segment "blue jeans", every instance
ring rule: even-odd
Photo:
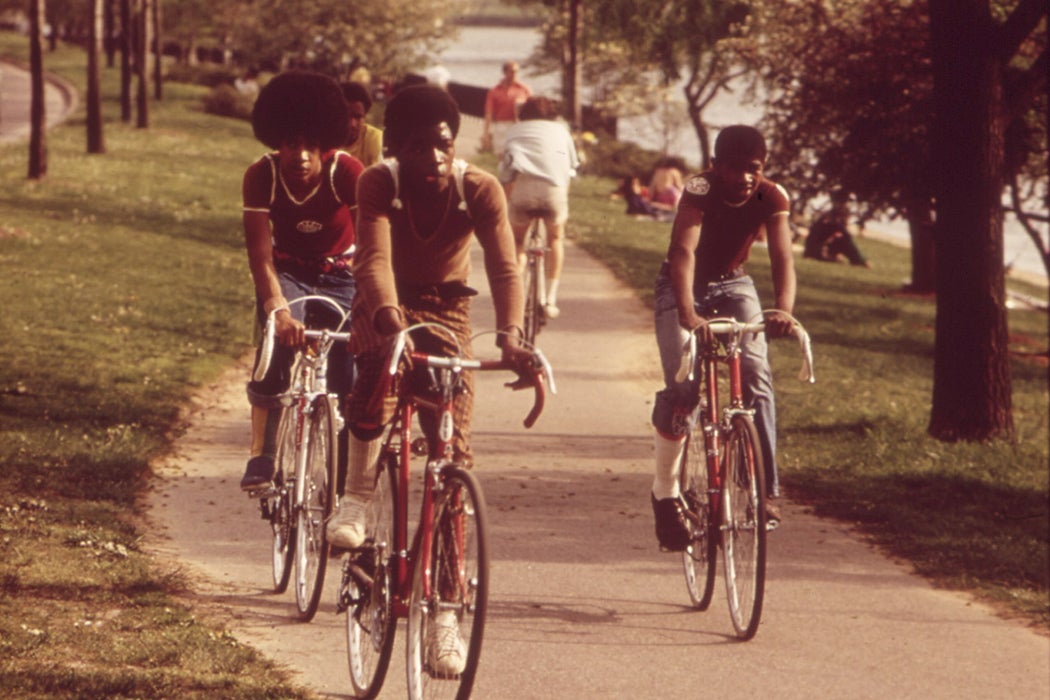
[[[764,334],[746,334],[741,343],[741,365],[745,406],[755,410],[755,419],[766,467],[767,493],[778,497],[780,492],[776,458],[776,416],[772,377],[767,355],[767,344]],[[695,404],[695,390],[686,383],[676,383],[675,377],[681,362],[682,350],[688,339],[688,331],[679,326],[677,309],[670,278],[664,269],[656,280],[654,311],[656,336],[666,388],[657,394],[654,416],[660,413],[671,415],[674,405]],[[699,314],[731,317],[743,322],[761,319],[761,307],[752,277],[746,275],[733,279],[710,283],[703,298],[697,298],[696,308]]]
[[[356,292],[356,283],[349,270],[335,270],[329,273],[306,273],[277,270],[283,297],[290,302],[308,295],[324,295],[336,301],[345,311],[349,310]],[[273,408],[278,397],[289,389],[291,366],[296,350],[277,343],[269,370],[261,381],[251,381],[248,385],[249,400],[252,405]],[[329,390],[340,396],[347,396],[352,389],[354,374],[354,360],[345,343],[335,343],[329,356],[327,380]],[[319,315],[318,323],[327,326],[332,325],[325,314],[335,314],[327,305],[311,306],[307,304],[293,304],[290,309],[294,318],[303,323],[308,310]],[[266,315],[263,309],[263,300],[256,298],[256,313],[260,324],[265,324]],[[350,330],[347,323],[342,330]]]

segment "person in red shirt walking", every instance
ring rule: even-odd
[[[518,109],[532,94],[531,88],[517,79],[519,67],[516,62],[510,61],[503,64],[504,78],[487,92],[485,106],[485,119],[482,140],[482,149],[491,149],[497,156],[501,155],[507,129],[518,119]]]

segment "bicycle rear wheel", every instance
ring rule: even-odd
[[[744,640],[752,639],[757,632],[763,604],[766,561],[766,528],[764,470],[758,435],[753,421],[748,416],[736,415],[732,420],[725,447],[722,509],[725,574],[730,615],[738,637]]]
[[[702,427],[699,423],[687,438],[680,475],[680,489],[688,508],[687,514],[691,533],[691,543],[683,553],[683,566],[688,592],[695,608],[705,610],[709,607],[713,594],[716,570],[716,560],[719,530],[712,523],[711,495],[709,489],[704,437]]]
[[[325,533],[325,525],[331,513],[333,502],[332,494],[335,470],[335,423],[328,397],[322,396],[313,401],[309,416],[308,431],[305,441],[305,467],[301,489],[302,499],[298,506],[296,521],[296,602],[300,621],[310,621],[316,612],[322,591],[329,549]]]
[[[391,558],[395,553],[396,543],[395,539],[397,479],[395,470],[389,463],[378,476],[376,488],[367,517],[367,535],[365,546],[353,553],[347,558],[344,579],[345,588],[347,653],[351,681],[357,698],[375,698],[382,687],[391,657],[396,628],[396,618],[391,606],[391,591],[392,581]]]
[[[542,264],[542,258],[537,259],[530,256],[527,260],[524,275],[525,306],[524,313],[524,340],[530,344],[534,344],[542,322],[541,314],[543,313],[540,296],[542,280],[539,268]]]
[[[297,413],[293,407],[283,408],[278,424],[275,462],[276,468],[274,479],[274,494],[268,498],[267,508],[272,531],[272,573],[275,593],[284,593],[287,588],[293,567],[295,528],[292,512],[296,451],[295,421]]]
[[[431,552],[429,562],[421,561],[422,540],[415,563],[408,623],[407,662],[409,697],[413,700],[436,698],[469,698],[480,658],[489,584],[489,567],[484,500],[477,480],[470,472],[458,467],[448,467],[443,472],[443,488],[436,494],[435,513],[430,536]]]

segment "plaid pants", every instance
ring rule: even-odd
[[[423,293],[402,302],[401,309],[408,324],[439,323],[455,334],[455,341],[445,333],[435,328],[421,328],[410,334],[416,351],[428,354],[472,357],[470,313],[471,296],[459,296],[444,298],[437,294]],[[359,439],[374,439],[391,418],[395,402],[386,400],[382,416],[369,415],[369,406],[387,362],[386,348],[381,344],[373,329],[364,329],[358,334],[359,326],[370,325],[365,314],[355,316],[352,337],[356,335],[359,343],[371,341],[367,347],[356,347],[357,376],[353,393],[348,402],[347,415],[350,428]],[[453,459],[470,464],[473,458],[469,446],[474,394],[473,372],[464,372],[460,390],[454,398],[453,409],[455,428],[453,439]],[[416,368],[396,378],[395,385],[406,380],[413,392],[425,392],[430,384],[425,368]],[[419,422],[433,452],[436,441],[438,416],[428,411],[419,411]]]

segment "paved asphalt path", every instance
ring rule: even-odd
[[[23,68],[7,63],[0,62],[0,143],[28,138],[31,96],[30,73]],[[77,97],[74,89],[54,76],[49,76],[45,83],[45,118],[49,127],[65,119],[75,107]]]
[[[1045,699],[1050,697],[1050,640],[1014,622],[1005,621],[963,595],[935,589],[857,538],[842,524],[818,519],[787,502],[785,524],[771,536],[766,605],[757,638],[744,644],[735,641],[721,584],[707,613],[691,611],[678,555],[661,554],[656,548],[648,499],[652,453],[649,410],[659,379],[648,311],[605,270],[575,247],[569,246],[560,304],[563,313],[539,337],[555,368],[558,390],[534,430],[521,427],[531,396],[503,389],[500,377],[485,376],[478,384],[474,447],[490,514],[493,561],[489,617],[475,697],[482,698],[798,698]],[[271,594],[268,526],[238,487],[248,444],[248,408],[243,389],[249,368],[240,365],[202,393],[190,411],[191,427],[178,444],[178,455],[161,466],[151,498],[154,549],[178,562],[192,577],[195,602],[222,616],[232,633],[293,671],[297,680],[329,698],[350,697],[342,617],[333,614],[338,567],[332,563],[320,612],[311,624],[295,623],[293,594]],[[403,623],[382,698],[402,697],[405,691]],[[474,326],[479,330],[492,327],[491,304],[483,278],[478,278]],[[794,364],[779,376],[781,382],[796,381]],[[475,352],[496,351],[482,339]],[[463,131],[476,136],[477,125],[469,122]]]

